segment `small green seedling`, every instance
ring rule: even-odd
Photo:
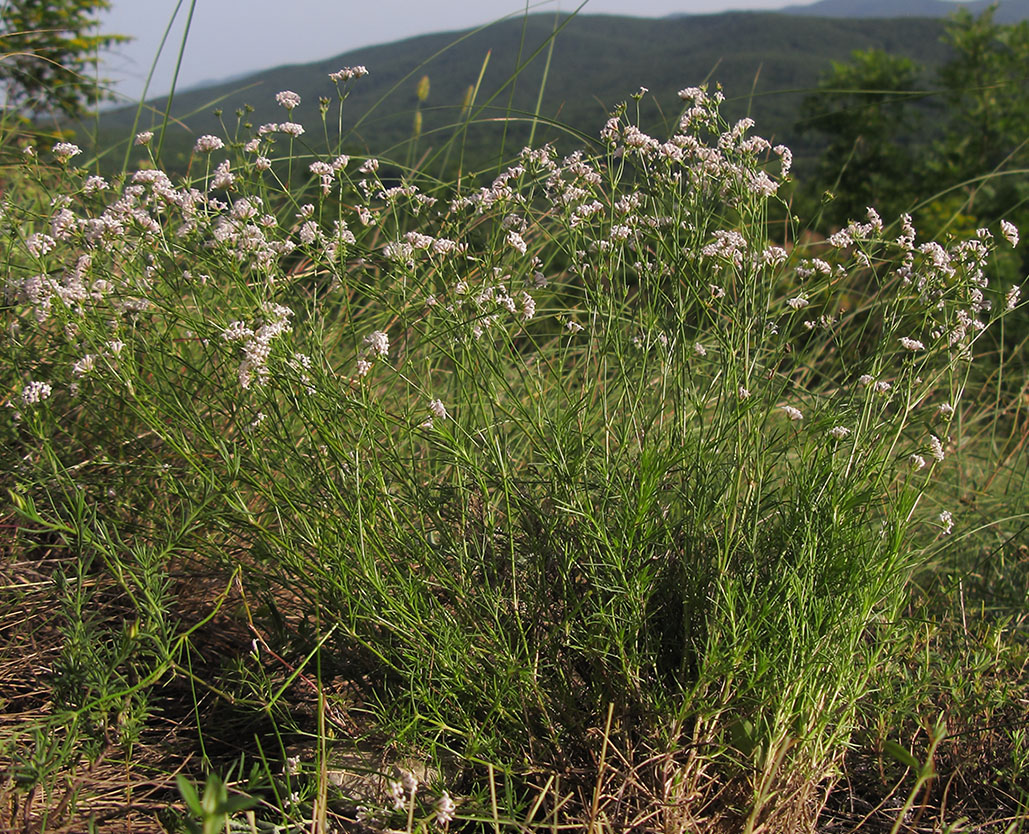
[[[177,777],[177,785],[191,817],[187,817],[186,825],[191,834],[217,834],[224,829],[228,831],[228,821],[234,813],[252,808],[257,802],[256,798],[249,796],[229,796],[226,785],[216,773],[210,773],[207,778],[202,799],[193,784],[180,773]]]

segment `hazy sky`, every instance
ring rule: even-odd
[[[355,48],[394,41],[420,34],[469,28],[524,11],[526,5],[515,0],[331,0],[197,0],[178,84],[181,88],[287,63],[303,63],[337,55]],[[102,31],[132,36],[133,42],[119,46],[107,59],[102,74],[116,82],[119,93],[133,99],[139,96],[169,21],[173,26],[158,64],[148,95],[164,94],[170,87],[176,58],[192,0],[112,0],[112,9],[103,16]],[[588,0],[582,13],[627,14],[654,17],[683,12],[706,13],[737,9],[771,10],[788,5],[806,5],[814,0]],[[572,0],[552,0],[533,4],[532,11],[573,11],[578,4]]]

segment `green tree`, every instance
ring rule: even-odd
[[[828,142],[819,164],[818,188],[837,195],[822,217],[828,227],[862,213],[865,205],[874,205],[889,216],[932,198],[920,213],[933,232],[943,227],[973,229],[1005,218],[1023,226],[1029,221],[1029,180],[1023,172],[1029,167],[1029,21],[1009,26],[994,22],[995,4],[977,17],[962,9],[949,18],[943,39],[953,55],[936,74],[931,130],[924,130],[917,101],[926,95],[915,92],[918,70],[909,59],[879,51],[855,52],[851,63],[835,63],[819,82],[819,90],[804,101],[801,127],[821,133]]]
[[[941,181],[954,185],[964,183],[966,209],[989,221],[1019,206],[1024,216],[1029,200],[1029,188],[1024,171],[1029,165],[1029,21],[1006,26],[994,22],[995,5],[976,18],[963,9],[954,15],[947,27],[944,39],[955,55],[940,71],[939,77],[947,106],[947,120],[943,139],[938,142],[932,155],[932,169]]]
[[[912,104],[924,95],[918,89],[921,68],[909,59],[876,49],[853,52],[850,63],[833,62],[831,70],[820,79],[817,92],[806,97],[802,105],[799,129],[823,134],[829,142],[819,162],[818,183],[836,197],[825,209],[824,220],[838,224],[863,214],[870,204],[890,212],[908,197],[911,181],[921,166],[912,138],[918,126],[918,114]]]
[[[78,117],[104,96],[102,87],[91,73],[98,64],[100,51],[126,39],[122,36],[97,33],[98,15],[110,7],[108,0],[0,0],[0,85],[6,94],[7,109],[28,117],[48,112]]]

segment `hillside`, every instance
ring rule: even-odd
[[[783,14],[833,18],[944,18],[962,7],[977,17],[997,0],[974,0],[970,2],[953,2],[949,0],[821,0],[809,5],[788,7],[781,10]],[[993,19],[1000,23],[1010,24],[1029,19],[1029,0],[1002,0]]]
[[[832,60],[845,60],[854,49],[880,48],[903,54],[932,67],[945,60],[941,21],[908,19],[892,21],[815,18],[759,13],[733,13],[659,20],[597,15],[568,16],[533,15],[526,18],[522,63],[529,62],[513,87],[504,87],[517,65],[524,21],[508,20],[474,31],[433,34],[349,52],[327,60],[274,68],[233,82],[182,93],[175,98],[172,114],[189,128],[171,128],[166,145],[166,165],[183,166],[195,135],[235,133],[235,112],[247,103],[255,108],[246,121],[252,125],[283,120],[285,113],[273,103],[276,91],[291,88],[304,100],[293,116],[316,135],[319,96],[335,96],[327,74],[346,65],[366,65],[372,73],[357,84],[347,106],[344,130],[347,145],[356,152],[404,153],[396,147],[410,136],[417,79],[428,73],[432,87],[424,109],[424,132],[420,150],[438,146],[452,134],[461,101],[489,56],[476,106],[488,105],[477,116],[484,123],[469,132],[469,151],[496,145],[503,126],[494,119],[505,111],[532,113],[544,72],[547,41],[555,27],[565,24],[556,39],[540,114],[595,138],[610,110],[644,85],[654,94],[642,103],[642,122],[659,133],[678,110],[677,90],[709,80],[721,83],[727,95],[729,116],[753,115],[762,134],[791,144],[802,159],[807,147],[795,129],[797,106]],[[102,114],[101,145],[127,140],[136,108],[127,107]],[[509,124],[508,150],[519,148],[528,136],[527,124]],[[160,123],[166,100],[150,101],[151,114],[144,114],[141,129]],[[559,138],[561,130],[537,130],[536,141]],[[581,144],[582,136],[559,141],[565,148]],[[221,109],[225,126],[212,112]]]

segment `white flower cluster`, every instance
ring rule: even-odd
[[[30,381],[24,386],[21,396],[23,404],[28,405],[33,405],[49,397],[52,392],[52,388],[50,384],[42,381]]]
[[[79,146],[68,142],[60,142],[53,146],[52,151],[61,163],[67,162],[68,160],[82,152]]]
[[[288,90],[284,90],[275,95],[276,102],[290,112],[295,108],[301,104],[301,97],[295,92]]]
[[[255,384],[259,386],[265,384],[270,374],[267,365],[271,350],[271,342],[277,337],[292,330],[289,319],[294,314],[289,308],[267,301],[262,307],[263,321],[255,330],[240,321],[233,322],[222,331],[222,338],[227,342],[243,342],[243,359],[238,370],[238,379],[242,388],[248,389]]]
[[[336,84],[347,81],[361,78],[369,74],[369,72],[366,67],[361,65],[350,67],[344,67],[337,71],[329,73],[329,78]]]
[[[196,142],[194,148],[194,153],[209,153],[224,148],[224,143],[219,137],[212,135],[202,135]]]

